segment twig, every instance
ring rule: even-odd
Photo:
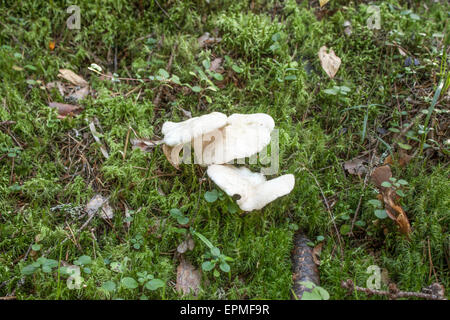
[[[438,294],[434,293],[412,292],[400,291],[394,283],[389,284],[389,291],[378,290],[374,289],[360,287],[355,285],[351,279],[341,282],[341,287],[348,290],[349,294],[353,293],[355,290],[361,292],[365,293],[368,295],[379,295],[386,296],[393,300],[400,298],[408,298],[415,297],[430,300],[447,300],[444,295],[442,291]],[[441,289],[439,284],[433,284],[436,285]]]
[[[131,126],[128,130],[126,138],[126,140],[124,148],[123,156],[123,160],[125,160],[126,156],[127,150],[129,139],[131,128]]]

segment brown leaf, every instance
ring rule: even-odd
[[[68,81],[77,86],[83,87],[88,85],[88,82],[80,76],[76,74],[72,71],[68,69],[60,69],[59,72],[58,76],[63,78]]]
[[[219,38],[211,37],[210,33],[208,32],[207,32],[197,39],[199,40],[198,41],[200,48],[205,47],[219,42],[223,39]]]
[[[320,266],[320,255],[322,250],[323,244],[323,242],[320,243],[314,247],[313,252],[312,250],[312,255],[314,263],[318,266]]]
[[[412,156],[407,154],[406,151],[402,150],[400,150],[399,153],[399,165],[402,167],[406,166],[411,160],[414,157]]]
[[[390,188],[388,188],[382,193],[383,197],[383,201],[385,205],[385,209],[389,217],[395,221],[400,228],[400,232],[407,235],[411,232],[411,229],[409,221],[402,207],[396,203],[397,196],[394,190]]]
[[[210,69],[208,70],[219,73],[223,73],[224,71],[224,70],[221,65],[222,65],[223,59],[221,58],[217,58],[213,60],[210,65]]]
[[[371,178],[374,183],[379,189],[383,190],[386,189],[380,185],[385,181],[389,182],[389,178],[393,177],[392,176],[392,173],[390,168],[388,164],[383,166],[377,167],[373,172],[371,176]]]
[[[365,165],[364,166],[364,162],[367,162],[363,159],[359,158],[360,159],[354,159],[344,162],[344,169],[348,171],[351,174],[360,176],[367,172],[367,169]]]
[[[324,70],[330,78],[334,78],[341,64],[341,60],[335,53],[331,48],[329,51],[329,53],[327,53],[328,49],[326,46],[322,46],[319,51],[318,55],[321,62],[321,65]]]
[[[326,5],[329,1],[330,0],[319,0],[319,3],[321,8]]]
[[[56,109],[59,115],[58,118],[64,118],[68,115],[75,115],[80,113],[83,109],[82,107],[74,105],[55,102],[50,102],[48,107]]]
[[[157,144],[157,142],[148,139],[142,138],[140,139],[131,139],[132,147],[132,149],[140,148],[143,152],[150,152]]]
[[[168,146],[164,144],[163,143],[162,148],[165,156],[170,163],[175,169],[179,170],[179,166],[181,162],[181,159],[179,155],[181,150],[182,150],[183,146],[183,144],[172,147]]]
[[[201,281],[201,272],[194,267],[190,262],[184,259],[181,259],[180,264],[177,268],[176,290],[183,293],[183,295],[188,295],[191,291],[195,296],[199,293]]]

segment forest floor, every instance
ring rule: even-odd
[[[321,8],[318,1],[96,1],[78,1],[81,23],[77,29],[77,9],[68,13],[66,1],[7,1],[0,10],[0,295],[24,299],[169,299],[194,298],[177,291],[177,269],[201,276],[197,299],[290,299],[293,281],[291,259],[294,233],[301,231],[309,237],[317,255],[321,285],[333,299],[387,299],[359,292],[348,293],[340,284],[348,279],[365,288],[373,270],[381,270],[381,289],[394,282],[400,290],[419,292],[436,281],[449,290],[450,232],[449,125],[448,20],[450,7],[447,1],[377,1],[376,7],[347,1],[331,1]],[[279,171],[275,176],[288,173],[295,174],[295,190],[262,209],[243,216],[233,199],[221,193],[199,165],[182,164],[178,171],[167,160],[160,145],[152,143],[162,138],[161,127],[165,121],[181,121],[215,111],[231,114],[265,112],[273,117],[279,134]],[[322,68],[318,53],[322,46],[330,47],[342,61],[333,79]],[[377,186],[370,175],[382,166],[392,171],[391,185]],[[227,263],[212,265],[210,244]],[[96,214],[92,198],[98,194],[96,200],[104,204],[102,214]],[[82,78],[58,73],[67,68]],[[81,275],[68,275],[74,264]],[[382,203],[395,201],[395,211]],[[379,12],[379,29],[373,29]],[[381,192],[396,191],[391,198]]]

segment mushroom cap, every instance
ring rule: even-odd
[[[200,162],[205,165],[216,164],[223,164],[238,159],[249,157],[261,151],[270,143],[271,137],[271,132],[274,127],[274,121],[270,115],[260,113],[254,114],[234,114],[228,117],[226,126],[214,132],[210,133],[210,136],[205,136],[206,141],[214,136],[214,140],[205,147],[202,153],[202,158]]]
[[[274,200],[291,192],[295,183],[295,179],[293,175],[289,174],[267,181],[265,177],[260,173],[255,173],[244,167],[239,168],[229,165],[210,165],[207,170],[208,176],[226,193],[230,196],[237,194],[241,197],[237,202],[240,208],[244,211],[258,210]]]
[[[214,112],[199,117],[195,117],[178,123],[168,121],[163,124],[162,128],[162,132],[164,136],[163,142],[167,145],[171,146],[175,146],[180,144],[184,144],[191,141],[193,139],[220,128],[227,124],[227,117],[225,114],[218,112]]]

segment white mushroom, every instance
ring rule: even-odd
[[[260,173],[255,173],[244,167],[239,168],[229,165],[210,165],[207,170],[208,176],[226,193],[230,196],[239,195],[240,199],[236,202],[242,210],[247,211],[258,210],[274,200],[291,192],[295,183],[295,179],[293,175],[289,174],[267,181],[265,177]]]
[[[203,159],[197,159],[200,163],[206,165],[227,163],[233,160],[249,157],[259,152],[270,143],[271,137],[271,132],[274,127],[274,122],[271,116],[261,113],[255,114],[234,114],[228,117],[226,126],[220,129],[214,131],[204,136],[203,141],[212,141],[204,146],[201,153]],[[193,146],[198,148],[201,145],[199,144]]]
[[[198,117],[195,117],[185,121],[177,123],[173,122],[165,122],[162,128],[162,132],[164,135],[164,143],[169,146],[174,146],[187,143],[196,138],[220,128],[227,124],[227,117],[225,114],[218,112],[214,112],[209,114]]]

